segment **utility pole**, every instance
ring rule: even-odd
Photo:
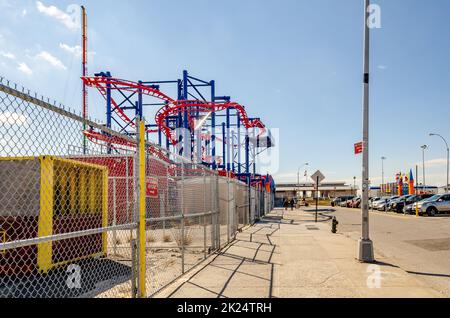
[[[438,134],[435,134],[431,133],[430,136],[436,136],[441,138],[444,142],[446,146],[447,154],[447,171],[446,188],[446,193],[449,193],[449,185],[450,161],[450,149],[447,140],[442,136]]]
[[[369,99],[370,59],[370,29],[368,24],[369,16],[370,0],[364,0],[364,61],[363,65],[364,69],[363,84],[363,153],[362,176],[362,233],[361,238],[358,243],[359,245],[359,253],[358,258],[361,262],[372,263],[374,260],[374,254],[373,243],[369,237],[369,209],[368,205],[369,193]]]
[[[420,166],[416,165],[416,181],[415,194],[418,195],[418,190],[419,182],[418,178],[419,180],[419,167]]]
[[[87,15],[85,7],[81,5],[82,19],[82,76],[85,77],[88,75],[87,62],[88,64],[87,41]],[[82,113],[83,119],[87,120],[88,114],[88,95],[87,86],[83,80],[82,93]],[[87,154],[87,140],[86,136],[83,136],[83,154]],[[87,128],[86,123],[83,123],[83,131],[86,131]]]
[[[381,182],[382,186],[380,187],[384,188],[384,160],[388,159],[387,158],[383,156],[382,158],[381,156],[382,164],[382,184]],[[384,195],[384,191],[382,191],[382,195]]]
[[[425,150],[429,149],[427,145],[422,145],[424,146],[421,146],[423,158],[423,184],[422,188],[424,193],[425,193],[426,182],[425,173]]]

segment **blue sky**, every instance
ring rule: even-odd
[[[361,139],[362,95],[362,0],[282,0],[278,1],[248,0],[209,1],[205,0],[97,1],[26,1],[0,0],[0,75],[80,111],[80,58],[76,48],[81,42],[79,29],[62,15],[70,4],[86,4],[89,16],[90,73],[109,69],[115,76],[132,80],[179,79],[184,68],[197,77],[217,80],[218,94],[232,96],[234,100],[246,105],[251,115],[261,117],[267,126],[280,129],[280,170],[276,175],[279,181],[296,180],[297,167],[308,161],[312,170],[321,169],[329,180],[351,181],[355,175],[360,179],[361,158],[353,155],[353,144]],[[446,0],[378,0],[382,13],[382,28],[372,31],[371,68],[372,76],[371,99],[371,178],[374,185],[381,181],[381,156],[386,156],[386,178],[393,179],[396,172],[408,171],[421,161],[421,144],[431,145],[427,155],[427,180],[436,185],[445,185],[445,149],[440,139],[427,137],[429,132],[436,132],[450,138],[450,60],[450,2]],[[92,117],[103,119],[104,105],[91,90],[90,105]]]

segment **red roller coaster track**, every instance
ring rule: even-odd
[[[245,107],[235,102],[215,103],[187,100],[175,100],[171,98],[157,89],[146,85],[130,81],[107,77],[98,76],[94,77],[82,77],[83,82],[87,86],[96,88],[106,100],[108,89],[115,90],[119,90],[137,93],[157,98],[168,103],[167,105],[162,108],[157,112],[155,120],[159,130],[155,130],[147,129],[146,131],[150,133],[154,133],[160,130],[168,137],[175,146],[178,142],[172,134],[172,130],[166,124],[167,117],[176,115],[181,112],[193,110],[197,113],[202,112],[209,113],[222,111],[231,108],[236,109],[240,116],[241,121],[244,127],[248,129],[253,128],[259,128],[261,131],[259,137],[266,132],[265,125],[258,119],[250,120],[245,110]],[[111,96],[111,103],[118,116],[129,126],[135,127],[135,123],[130,119],[120,107],[115,100]],[[91,131],[85,131],[85,135],[91,140],[96,139],[100,141],[105,141],[103,134],[96,134]],[[118,137],[114,137],[108,142],[128,146],[128,141],[120,142]]]

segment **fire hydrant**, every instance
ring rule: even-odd
[[[337,226],[339,223],[336,218],[337,217],[333,217],[332,224],[332,233],[335,234],[337,233]]]

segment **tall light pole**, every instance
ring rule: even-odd
[[[422,189],[424,193],[425,191],[426,184],[425,173],[425,150],[429,149],[427,145],[422,145],[424,146],[421,146],[423,157],[423,184]]]
[[[309,166],[309,163],[306,163],[304,164],[298,168],[298,172],[297,176],[298,176],[297,184],[300,185],[300,170],[304,167]]]
[[[445,138],[442,136],[438,134],[430,133],[430,136],[436,136],[441,138],[444,142],[446,146],[447,150],[447,170],[446,193],[450,192],[449,191],[449,179],[450,161],[450,149],[448,144]]]
[[[384,162],[387,158],[383,156],[382,158],[381,156],[382,164],[382,181],[381,185],[383,185],[380,187],[384,188]],[[384,195],[384,191],[382,194]]]
[[[298,176],[297,183],[298,188],[297,193],[297,199],[301,198],[300,197],[299,193],[300,191],[300,170],[304,167],[308,166],[309,164],[310,163],[305,163],[305,164],[298,168],[298,171],[297,178]]]
[[[362,209],[362,233],[361,238],[358,243],[359,247],[359,252],[358,259],[362,262],[370,263],[374,261],[374,254],[373,243],[369,237],[369,208],[368,204],[369,198],[369,91],[369,80],[370,62],[369,58],[370,54],[370,29],[368,23],[370,15],[369,11],[370,7],[370,0],[364,0],[364,61],[363,65],[364,69],[363,84],[363,147],[362,180],[362,199],[361,203]]]

